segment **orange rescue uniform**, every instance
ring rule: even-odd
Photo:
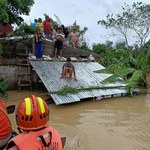
[[[7,147],[8,150],[9,148],[9,144],[10,146],[12,142],[15,143],[16,147],[21,150],[62,150],[62,145],[61,138],[57,130],[49,126],[44,129],[38,130],[39,131],[34,131],[24,132],[13,138],[11,140],[8,144]]]
[[[6,116],[7,112],[6,106],[4,102],[0,100],[0,108],[1,106],[0,113],[0,140],[1,140],[8,136],[11,132],[12,131],[11,124],[7,116],[7,114]],[[5,115],[5,113],[1,110],[4,110],[6,113]]]

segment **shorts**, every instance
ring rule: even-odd
[[[63,48],[63,41],[61,41],[57,40],[56,42],[55,40],[54,48],[58,50],[62,50]]]

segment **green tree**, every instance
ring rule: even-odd
[[[92,51],[100,56],[99,59],[100,57],[99,61],[102,65],[106,67],[112,64],[113,54],[113,48],[114,50],[113,46],[113,42],[109,41],[106,41],[106,43],[99,44],[101,43],[97,44],[93,44]]]
[[[101,43],[97,44],[93,44],[92,50],[94,50],[92,51],[98,54],[101,54],[106,52],[108,50],[112,50],[113,49],[112,44],[113,46],[113,42],[109,41],[104,42],[106,43],[100,44]]]
[[[20,15],[29,15],[30,10],[32,5],[34,4],[34,0],[1,0],[0,3],[0,22],[4,23],[8,23],[12,24],[16,23],[17,25],[21,23],[23,20],[22,16]]]
[[[21,36],[25,38],[29,36],[30,35],[34,35],[35,31],[31,26],[32,25],[25,24],[27,23],[23,23],[21,24],[14,30],[13,35],[17,36]]]
[[[133,51],[121,49],[115,49],[114,52],[111,53],[111,57],[109,56],[111,65],[110,63],[105,69],[99,71],[102,73],[112,73],[112,75],[108,78],[102,81],[102,83],[109,83],[117,81],[119,79],[120,81],[120,77],[124,79],[124,80],[127,84],[126,89],[127,87],[128,92],[132,94],[133,90],[139,86],[146,87],[144,86],[148,87],[148,84],[146,80],[147,74],[150,73],[150,60],[149,62],[150,56],[150,46],[145,53],[138,53],[138,56],[132,55],[134,54]],[[108,56],[107,54],[106,58]]]
[[[112,28],[116,30],[115,34],[118,35],[117,33],[118,33],[124,37],[126,45],[129,47],[129,42],[128,40],[129,36],[132,36],[132,34],[128,34],[129,31],[133,31],[134,34],[138,41],[138,45],[139,44],[141,48],[145,43],[150,33],[150,12],[150,4],[144,4],[141,2],[134,3],[136,2],[134,2],[131,6],[125,3],[125,6],[122,6],[123,13],[114,15],[115,14],[109,14],[107,15],[105,20],[103,19],[98,21],[98,24],[105,26],[107,28]]]

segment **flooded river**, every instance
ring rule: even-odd
[[[64,150],[150,150],[150,96],[143,95],[139,95],[132,98],[128,97],[121,97],[117,98],[105,99],[97,101],[86,101],[65,105],[56,106],[55,104],[49,104],[50,114],[50,119],[49,123],[54,127],[60,132],[61,136],[66,136],[67,138],[66,144]],[[14,91],[9,91],[9,99],[5,101],[7,105],[13,104],[17,105],[20,100],[32,94],[40,96],[44,99],[48,98],[40,92],[35,92],[24,91],[20,92]],[[15,114],[9,115],[14,129],[16,130]]]

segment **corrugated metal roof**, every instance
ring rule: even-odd
[[[125,89],[107,89],[105,90],[96,90],[86,91],[80,92],[74,95],[75,94],[68,94],[65,96],[61,96],[57,94],[51,94],[51,96],[55,101],[56,105],[65,104],[70,103],[82,101],[80,100],[83,99],[90,98],[94,100],[99,100],[103,98],[114,97],[125,95],[127,94],[125,93],[127,93]]]
[[[118,82],[109,84],[102,84],[99,82],[110,76],[112,74],[106,74],[92,72],[105,68],[103,66],[96,62],[72,62],[75,67],[76,73],[76,74],[78,81],[70,80],[66,78],[67,79],[60,79],[61,70],[63,65],[66,62],[61,62],[53,61],[55,62],[45,61],[30,61],[31,64],[37,73],[41,80],[45,86],[48,92],[56,92],[61,89],[66,85],[70,87],[78,88],[103,87],[123,87],[126,85],[122,82]],[[66,96],[62,96],[55,94],[51,94],[52,97],[56,104],[62,104],[74,102],[79,101],[84,98],[100,97],[102,95],[110,95],[118,93],[117,89],[114,90],[110,89],[105,90],[99,89],[100,90],[95,90],[80,92],[74,95],[73,94],[69,94]],[[123,92],[119,89],[119,93]]]

